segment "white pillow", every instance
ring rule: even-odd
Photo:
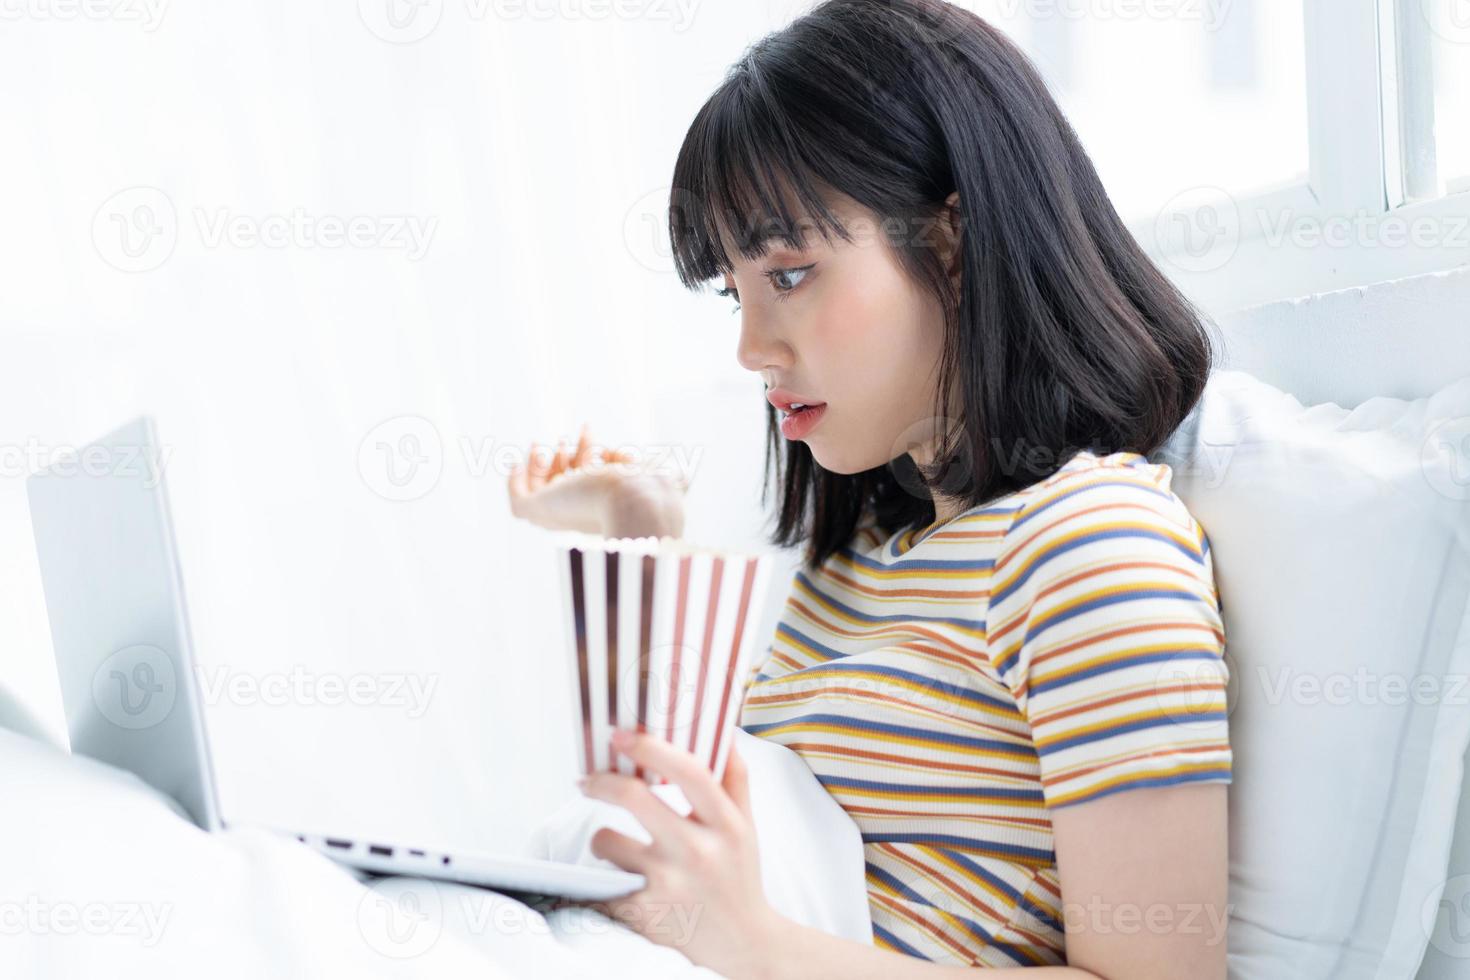
[[[1428,941],[1420,910],[1442,887],[1458,804],[1462,760],[1470,744],[1470,692],[1461,685],[1470,670],[1470,479],[1470,464],[1464,456],[1470,405],[1470,377],[1415,402],[1376,397],[1349,411],[1332,403],[1303,407],[1296,399],[1240,371],[1214,373],[1200,402],[1168,444],[1150,458],[1172,465],[1172,487],[1205,529],[1213,554],[1225,628],[1234,777],[1230,792],[1230,976],[1236,980],[1263,978],[1412,978]]]

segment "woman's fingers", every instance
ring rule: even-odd
[[[532,442],[528,454],[526,469],[526,487],[528,491],[536,490],[545,482],[545,461],[542,455],[538,450],[538,443]]]
[[[585,464],[588,458],[590,440],[587,423],[584,422],[581,429],[576,450],[571,463],[572,467],[579,467]]]
[[[725,770],[722,784],[731,799],[747,817],[753,819],[753,813],[750,800],[749,785],[749,774],[743,758],[739,753],[735,745],[731,744],[727,757]]]
[[[528,456],[527,460],[513,469],[508,480],[508,487],[513,506],[529,492],[530,486],[529,482],[532,459]]]
[[[629,732],[630,740],[618,749],[636,763],[662,776],[678,785],[699,821],[719,831],[732,832],[742,826],[742,812],[702,761],[694,755],[653,734],[646,732]]]
[[[625,774],[602,770],[590,776],[585,792],[594,798],[608,802],[628,810],[651,835],[653,843],[645,846],[637,842],[639,847],[650,856],[656,850],[676,860],[684,849],[683,839],[694,829],[685,818],[652,792],[648,784],[641,779]],[[630,870],[640,869],[622,865]]]
[[[559,438],[554,452],[549,446],[543,447],[535,441],[530,444],[525,463],[513,470],[510,479],[513,493],[522,496],[534,493],[552,479],[570,470],[585,469],[595,461],[610,463],[632,461],[628,453],[616,450],[605,450],[592,444],[589,424],[583,423],[576,447],[571,449]]]
[[[597,831],[590,840],[592,854],[596,857],[610,861],[627,871],[646,874],[646,870],[654,859],[653,846],[637,839],[612,829],[604,827]]]

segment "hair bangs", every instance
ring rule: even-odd
[[[815,229],[830,241],[830,231],[845,239],[850,235],[830,209],[827,185],[807,162],[812,158],[802,152],[798,133],[779,107],[757,96],[747,70],[740,64],[701,108],[677,156],[669,205],[669,233],[676,272],[686,288],[694,289],[704,282],[733,271],[732,252],[749,262],[765,256],[775,241],[795,250],[805,248],[807,231]]]

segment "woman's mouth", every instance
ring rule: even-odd
[[[803,438],[817,425],[824,415],[827,407],[825,403],[816,403],[808,405],[792,405],[789,411],[781,410],[780,430],[787,439],[794,440]]]

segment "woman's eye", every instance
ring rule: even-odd
[[[763,273],[777,293],[777,298],[782,299],[798,286],[815,263],[803,267],[772,269]],[[717,296],[734,299],[736,304],[732,309],[732,313],[740,310],[738,289],[731,286],[714,290]]]
[[[778,293],[791,291],[800,283],[812,266],[808,265],[803,267],[770,270],[766,275]],[[795,281],[791,281],[792,276],[796,277]]]

